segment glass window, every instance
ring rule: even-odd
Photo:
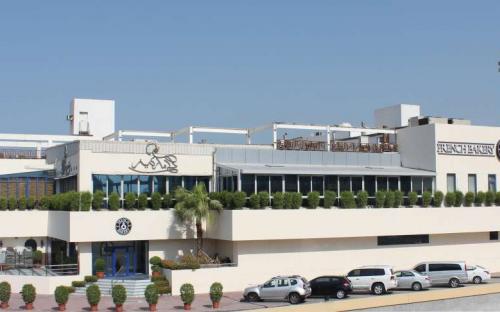
[[[421,264],[414,268],[414,270],[421,273],[426,271],[426,266],[425,264]]]
[[[353,192],[356,193],[362,190],[363,188],[362,182],[363,178],[361,177],[351,177],[352,189]]]
[[[373,176],[365,176],[364,179],[365,186],[365,190],[368,192],[369,196],[375,196],[375,177]]]
[[[377,190],[380,191],[387,191],[387,177],[377,177]]]
[[[242,174],[241,177],[242,191],[246,193],[248,197],[249,196],[255,193],[255,177],[254,175]]]
[[[424,177],[423,180],[423,191],[433,192],[433,177]]]
[[[455,192],[456,190],[456,175],[454,174],[447,174],[447,192]]]
[[[153,177],[147,176],[141,176],[139,177],[140,185],[140,194],[144,193],[145,194],[148,196],[151,196],[152,187],[152,183]]]
[[[278,287],[288,287],[289,285],[289,280],[287,279],[280,279],[278,283]]]
[[[422,177],[412,177],[412,188],[413,192],[415,192],[419,195],[423,194],[422,193],[423,183],[422,185],[423,181]]]
[[[298,192],[297,185],[297,175],[286,175],[285,178],[285,191],[288,192]]]
[[[269,288],[276,287],[277,283],[278,280],[274,279],[272,280],[271,280],[265,283],[263,287],[265,288]]]
[[[196,185],[196,177],[192,176],[184,176],[184,188],[188,190],[193,190],[195,185]],[[226,190],[228,189],[227,187]],[[231,189],[230,187],[229,190]]]
[[[401,178],[400,176],[401,190],[406,196],[410,191],[411,193],[411,177],[407,176],[402,176]]]
[[[488,191],[496,192],[497,191],[496,180],[496,176],[495,174],[492,174],[488,175]]]
[[[325,190],[333,191],[338,192],[337,184],[338,182],[338,178],[337,176],[333,176],[329,175],[324,177],[325,179]]]
[[[121,195],[121,176],[114,175],[110,175],[109,177],[108,175],[108,195],[114,192],[119,193],[117,194]],[[136,187],[136,192],[137,190],[137,178],[135,175],[136,181],[135,179]]]
[[[94,175],[92,176],[93,184],[93,192],[99,191],[103,191],[105,194],[107,190],[107,176],[105,175]]]
[[[377,245],[381,246],[388,245],[397,245],[420,244],[428,244],[429,242],[429,235],[401,235],[399,236],[378,236],[377,239]]]
[[[180,176],[170,176],[168,177],[169,185],[169,192],[171,193],[175,192],[176,189],[180,187],[182,187],[182,177]]]
[[[201,177],[197,177],[197,184],[204,184],[206,192],[209,192],[210,188],[210,177],[208,176],[199,176]],[[235,177],[236,179],[238,178],[236,177]]]
[[[360,276],[361,272],[361,270],[360,269],[357,269],[350,271],[348,274],[349,277],[353,277]]]
[[[271,181],[271,193],[282,192],[283,192],[282,177],[283,176],[272,176],[270,177]]]
[[[471,192],[476,193],[477,191],[477,176],[474,174],[469,174],[468,177],[468,191]]]
[[[159,192],[163,194],[166,192],[166,177],[164,176],[155,176],[153,177],[154,185],[154,192]]]
[[[499,232],[497,231],[493,231],[489,233],[490,239],[491,240],[499,240],[499,234],[498,236]]]
[[[323,177],[321,176],[313,176],[312,179],[312,190],[320,193],[320,195],[323,195]]]
[[[299,179],[299,185],[300,191],[303,195],[307,195],[310,191],[311,193],[311,177],[309,176],[300,176]]]
[[[340,191],[341,193],[345,191],[351,191],[350,178],[351,177],[344,176],[340,176],[339,179]]]
[[[257,176],[257,192],[269,192],[269,176]]]
[[[389,186],[389,190],[391,191],[395,191],[399,190],[398,183],[398,178],[396,177],[389,177],[388,180]]]

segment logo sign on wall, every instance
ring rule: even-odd
[[[128,168],[131,170],[140,173],[161,173],[163,172],[178,173],[177,162],[177,158],[175,155],[171,154],[164,155],[159,153],[159,146],[155,143],[149,143],[146,147],[146,154],[149,158],[145,160],[141,159],[134,164],[134,163]]]
[[[471,143],[450,142],[438,142],[436,147],[437,149],[437,153],[441,155],[473,156],[494,157],[496,153],[498,157],[499,149],[498,143],[496,147],[495,144]],[[495,154],[495,150],[497,150]]]
[[[132,228],[132,224],[130,220],[127,218],[121,218],[117,220],[115,224],[115,229],[117,233],[121,235],[125,235],[129,234]]]

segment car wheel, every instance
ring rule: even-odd
[[[452,278],[451,280],[450,278],[449,285],[452,288],[456,288],[460,285],[460,281],[458,279],[454,278]]]
[[[299,294],[294,292],[295,293],[290,293],[288,297],[288,300],[290,304],[297,304],[301,302],[301,298]]]
[[[337,299],[341,299],[345,298],[346,294],[344,290],[338,290],[336,293],[336,297]]]
[[[422,286],[421,283],[417,282],[416,282],[412,284],[412,290],[417,291],[418,291],[422,290]]]
[[[477,276],[473,278],[473,283],[476,284],[481,284],[482,282],[482,278],[478,276]]]
[[[383,284],[381,283],[375,283],[372,287],[372,293],[376,295],[381,295],[385,293],[385,288]]]
[[[260,300],[259,296],[254,292],[252,292],[247,295],[247,301],[251,302],[255,302]]]

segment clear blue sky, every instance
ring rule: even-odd
[[[117,104],[117,127],[121,129],[172,130],[189,125],[252,127],[275,121],[289,121],[315,123],[372,122],[372,110],[378,107],[400,103],[420,103],[425,114],[471,118],[475,123],[500,125],[500,73],[496,70],[500,57],[500,1],[299,1],[63,1],[4,1],[0,3],[0,132],[51,133],[66,133],[68,126],[65,120],[70,100],[75,97],[115,99]]]

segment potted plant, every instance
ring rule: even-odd
[[[7,282],[4,282],[0,283],[0,308],[5,309],[7,309],[9,306],[8,302],[9,302],[11,294],[11,287],[9,283]]]
[[[220,307],[220,301],[223,295],[223,288],[222,284],[218,282],[215,282],[211,285],[210,290],[210,296],[212,303],[213,308],[216,309]]]
[[[22,298],[25,304],[25,309],[28,310],[33,310],[33,304],[35,300],[36,296],[36,291],[35,287],[31,284],[24,284],[22,288],[21,295],[22,293]]]
[[[159,296],[158,291],[155,285],[153,284],[151,284],[147,286],[145,290],[145,298],[149,305],[149,311],[157,311],[156,307],[157,305]]]
[[[152,275],[153,277],[157,277],[161,275],[161,258],[157,256],[152,256],[154,257],[150,258],[150,263],[152,266],[151,265]]]
[[[54,296],[55,294],[55,300],[58,305],[58,311],[65,311],[66,309],[66,304],[69,298],[69,292],[68,287],[64,286],[58,286],[55,290]]]
[[[184,310],[191,310],[191,304],[194,300],[195,295],[194,291],[194,287],[190,284],[186,283],[181,286],[180,291],[181,298],[184,304]]]
[[[86,290],[86,292],[87,300],[90,306],[90,311],[98,311],[98,305],[100,301],[101,297],[101,293],[98,285],[90,285]]]
[[[112,289],[112,295],[113,301],[115,305],[115,311],[118,312],[122,312],[123,310],[123,305],[127,298],[127,293],[125,287],[122,285],[114,285]]]
[[[100,279],[104,278],[105,272],[105,260],[102,258],[97,258],[95,262],[96,276]]]
[[[33,260],[35,267],[39,268],[41,266],[43,257],[43,253],[39,250],[37,250],[33,252]]]

